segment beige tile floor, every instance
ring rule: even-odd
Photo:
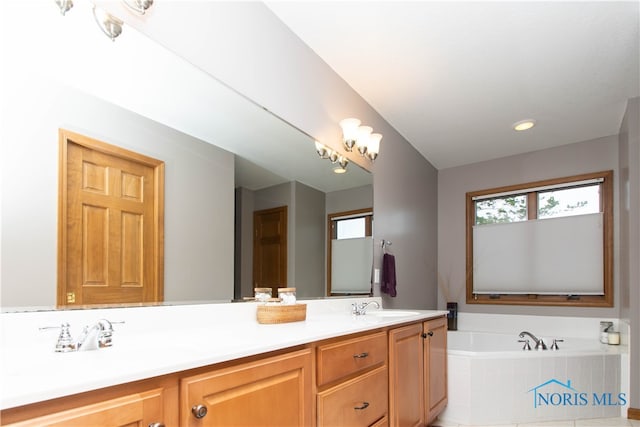
[[[623,418],[600,418],[598,419],[586,419],[569,421],[545,422],[500,425],[499,427],[640,427],[640,420],[630,420]],[[468,427],[464,425],[448,423],[438,420],[431,427]],[[493,426],[482,426],[485,427],[495,427]]]

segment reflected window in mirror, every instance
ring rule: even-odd
[[[371,208],[328,214],[327,277],[327,295],[367,295],[371,293],[371,271],[373,259],[372,224],[373,212]]]

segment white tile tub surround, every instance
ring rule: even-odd
[[[626,328],[626,324],[615,319],[564,318],[553,317],[459,313],[458,332],[449,332],[449,354],[448,358],[449,386],[449,403],[440,418],[445,422],[472,425],[502,425],[537,422],[625,416],[627,406],[575,405],[541,406],[534,408],[531,389],[552,379],[564,382],[570,379],[575,390],[588,393],[590,401],[593,393],[628,392],[629,374],[627,347],[602,345],[598,342],[600,320],[612,320],[617,327]],[[517,342],[519,332],[524,330],[530,331],[550,344],[549,338],[565,338],[565,342],[560,344],[560,351],[521,351],[522,344]],[[563,392],[564,388],[554,389],[557,385],[551,384],[548,392]]]

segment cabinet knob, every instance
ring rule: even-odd
[[[364,358],[368,357],[368,352],[364,352],[362,353],[353,355],[354,358]]]
[[[369,402],[365,402],[367,401],[363,402],[361,406],[357,406],[353,408],[356,410],[363,410],[370,406]]]
[[[201,404],[192,407],[191,411],[195,418],[200,419],[201,419],[207,415],[208,410],[206,406]]]
[[[148,427],[165,427],[165,424],[164,423],[156,422],[154,423],[150,423]]]
[[[432,337],[434,333],[432,332],[434,331],[430,331],[427,333],[422,333],[422,338]]]

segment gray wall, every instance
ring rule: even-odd
[[[608,170],[614,170],[614,254],[618,253],[619,234],[618,229],[618,192],[615,184],[618,179],[618,140],[616,136],[612,136],[584,142],[452,168],[440,170],[438,177],[438,267],[440,281],[439,300],[439,307],[445,307],[445,295],[449,295],[450,299],[459,303],[459,311],[510,314],[522,314],[597,317],[619,317],[620,297],[617,262],[614,269],[614,308],[535,307],[475,304],[465,304],[465,193],[471,191],[592,172]],[[448,283],[448,291],[443,289]]]
[[[436,283],[438,234],[437,229],[438,177],[437,170],[410,145],[402,139],[391,139],[385,148],[384,156],[377,158],[374,173],[374,234],[375,238],[374,253],[374,265],[380,269],[382,254],[380,243],[382,239],[393,242],[389,252],[395,256],[396,263],[397,297],[393,298],[383,294],[384,307],[397,308],[435,309],[437,304],[437,290]],[[374,287],[374,293],[380,288],[378,283]]]
[[[630,344],[630,407],[640,409],[640,259],[640,98],[636,97],[629,101],[621,127],[619,137],[619,152],[620,174],[619,182],[620,200],[620,248],[619,252],[620,270],[621,316],[629,322],[631,331]]]
[[[234,284],[234,298],[238,299],[248,296],[253,296],[254,292],[253,287],[253,213],[255,209],[254,204],[254,192],[245,188],[236,188],[235,193],[235,231]]]
[[[31,80],[22,89],[10,111],[3,111],[4,129],[1,158],[2,164],[2,251],[1,256],[2,306],[55,306],[57,258],[58,154],[58,128],[64,128],[165,161],[165,300],[170,301],[211,300],[232,298],[233,262],[233,231],[229,225],[233,223],[233,185],[234,175],[232,154],[152,121],[72,89],[46,81]]]
[[[297,287],[297,297],[316,297],[325,295],[325,258],[324,243],[326,239],[325,229],[326,219],[324,215],[325,207],[325,193],[297,182],[294,184],[295,192],[294,235],[295,243],[294,250],[290,252],[294,266],[293,279],[289,285]]]
[[[330,192],[326,194],[326,214],[329,214],[373,207],[373,184],[345,190],[343,190]]]

